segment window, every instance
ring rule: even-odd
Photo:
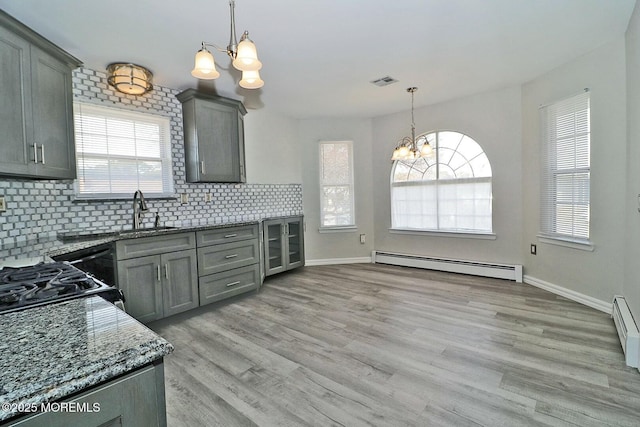
[[[419,149],[427,140],[434,149],[434,156],[412,160],[402,160],[394,162],[391,179],[392,228],[397,229],[470,233],[492,233],[492,173],[489,161],[479,144],[467,135],[451,131],[439,131],[418,136],[417,140]]]
[[[336,142],[320,142],[320,181],[321,227],[328,228],[355,227],[354,202],[353,167],[353,149],[351,141],[338,141]]]
[[[589,91],[541,108],[542,134],[542,146],[541,233],[542,237],[570,240],[587,243],[589,238],[590,210],[590,100]]]
[[[137,189],[142,190],[147,197],[173,195],[173,186],[170,141],[169,119],[165,117],[87,104],[75,103],[74,108],[75,131],[78,175],[76,183],[76,192],[78,198],[130,198]]]

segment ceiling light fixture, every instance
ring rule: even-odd
[[[226,52],[228,56],[232,59],[232,65],[237,69],[242,71],[242,78],[239,83],[240,86],[247,89],[256,89],[262,87],[264,83],[259,74],[262,64],[258,59],[255,45],[249,38],[248,30],[244,32],[238,45],[235,30],[235,19],[234,15],[235,1],[231,0],[229,3],[230,7],[231,23],[231,32],[229,44],[226,49],[221,48],[214,44],[203,41],[201,49],[197,53],[195,57],[195,66],[191,73],[195,77],[199,79],[217,79],[221,74],[216,70],[214,58],[207,46],[213,47],[222,52]]]
[[[152,81],[153,75],[148,69],[138,65],[130,63],[112,63],[107,66],[108,83],[117,90],[124,93],[134,95],[141,95],[153,89]]]
[[[419,150],[415,135],[414,110],[414,93],[419,88],[415,87],[411,87],[406,89],[407,92],[411,93],[411,137],[405,137],[396,145],[391,159],[392,161],[399,160],[411,160],[429,156],[433,154],[432,148],[426,139],[427,138],[421,138],[422,145]]]

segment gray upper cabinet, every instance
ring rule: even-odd
[[[243,117],[246,113],[246,109],[240,101],[208,94],[201,93],[193,89],[189,89],[177,95],[183,106],[184,132],[187,182],[230,182],[237,183],[246,181],[244,146],[244,122]]]
[[[0,10],[0,97],[3,101],[0,105],[0,125],[3,131],[3,142],[0,146],[0,174],[4,175],[37,178],[72,179],[76,177],[76,169],[72,101],[72,70],[81,65],[80,61],[43,38],[5,13]]]

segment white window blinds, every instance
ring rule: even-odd
[[[543,140],[542,145],[541,234],[546,237],[566,239],[586,242],[589,238],[590,212],[590,100],[589,91],[541,108],[541,116]]]
[[[355,225],[353,175],[353,153],[351,141],[328,142],[322,141],[320,145],[320,181],[321,227],[337,228],[342,227],[350,227]]]
[[[170,120],[166,117],[88,104],[76,103],[74,109],[75,131],[78,175],[76,185],[77,198],[130,198],[137,189],[142,190],[147,197],[173,195],[173,187],[170,136]]]

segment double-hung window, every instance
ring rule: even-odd
[[[353,169],[353,146],[352,141],[323,141],[319,143],[320,151],[320,197],[321,219],[320,224],[321,228],[342,229],[355,227],[354,198]]]
[[[578,243],[588,243],[590,230],[590,99],[589,92],[585,91],[579,95],[550,104],[541,108],[542,136],[542,145],[541,236],[556,239],[574,241]]]
[[[173,195],[173,186],[170,135],[170,121],[167,117],[83,103],[75,103],[74,109],[77,167],[76,196],[80,198],[130,198],[137,189],[143,191],[146,197],[161,197]]]

